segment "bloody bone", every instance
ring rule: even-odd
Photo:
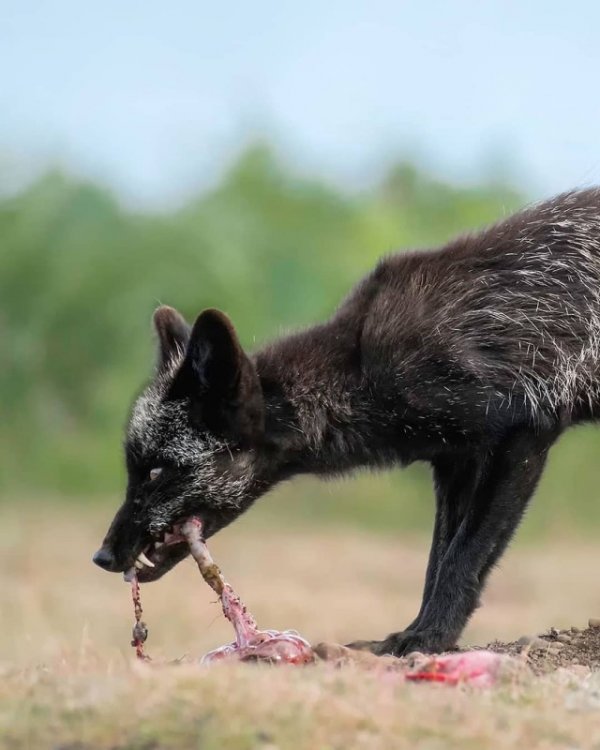
[[[202,524],[197,518],[191,518],[182,525],[181,533],[189,545],[191,554],[195,560],[204,579],[219,596],[225,617],[232,623],[236,636],[235,641],[210,652],[203,657],[203,664],[230,658],[236,658],[243,661],[265,661],[273,663],[306,664],[314,661],[313,651],[309,643],[294,631],[259,631],[254,619],[230,586],[224,579],[220,570],[214,562],[202,537]]]

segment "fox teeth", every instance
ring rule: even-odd
[[[153,562],[148,559],[144,552],[141,552],[138,556],[136,563],[136,567],[138,567],[138,563],[140,563],[140,569],[145,565],[149,567],[154,568],[155,566]]]

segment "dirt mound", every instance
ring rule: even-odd
[[[582,629],[575,627],[564,630],[559,630],[552,628],[546,633],[534,637],[525,636],[511,643],[504,643],[497,641],[488,644],[487,649],[495,652],[508,654],[525,660],[536,674],[545,674],[562,667],[577,672],[586,672],[593,669],[600,669],[600,620],[590,620],[588,628]]]

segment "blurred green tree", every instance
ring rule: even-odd
[[[255,144],[242,153],[214,190],[171,215],[140,215],[124,211],[106,190],[74,181],[57,172],[49,173],[19,195],[0,201],[0,388],[2,403],[0,474],[3,485],[41,486],[63,492],[113,488],[118,480],[119,436],[129,402],[150,369],[152,357],[149,320],[152,309],[162,301],[177,306],[191,319],[205,306],[221,306],[238,323],[242,337],[250,348],[265,338],[327,316],[355,281],[383,254],[402,246],[421,246],[443,240],[453,232],[478,226],[520,203],[518,194],[500,185],[466,190],[431,181],[407,163],[394,167],[371,194],[350,195],[316,181],[298,178],[280,163],[266,144]]]

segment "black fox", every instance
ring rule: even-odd
[[[421,609],[409,627],[380,641],[361,643],[379,655],[452,648],[477,604],[486,579],[516,530],[543,469],[550,446],[567,426],[595,418],[600,411],[600,188],[568,193],[521,212],[477,234],[463,236],[438,250],[403,253],[386,258],[354,289],[328,322],[283,338],[248,356],[227,316],[215,309],[202,312],[191,329],[174,309],[161,306],[153,317],[160,345],[156,376],[134,405],[126,437],[127,495],[93,561],[110,571],[122,571],[137,563],[140,581],[156,580],[188,554],[186,544],[161,544],[172,524],[193,514],[203,518],[207,537],[222,529],[277,483],[300,473],[330,475],[366,466],[387,467],[419,460],[432,464],[436,498],[436,517]]]

